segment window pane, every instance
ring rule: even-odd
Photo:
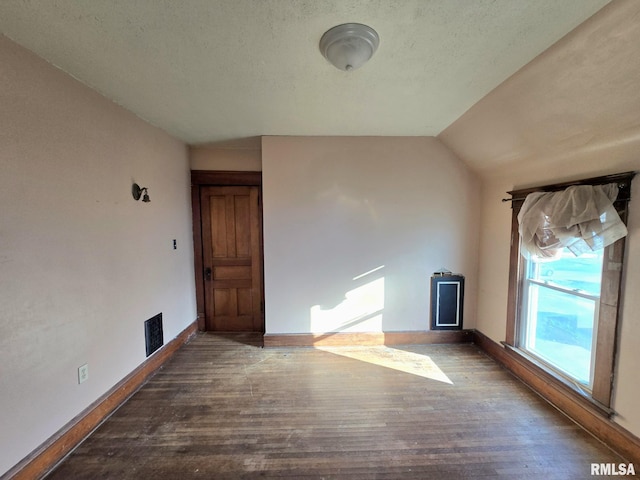
[[[575,257],[568,249],[564,249],[558,259],[552,261],[530,262],[530,267],[527,272],[528,278],[555,285],[571,290],[579,291],[594,296],[599,296],[601,288],[601,278],[603,255],[603,250]]]
[[[591,385],[592,352],[596,314],[596,301],[533,284],[529,284],[528,293],[527,320],[524,339],[524,348],[537,355],[581,383]]]

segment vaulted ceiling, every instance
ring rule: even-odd
[[[1,0],[0,5],[0,28],[2,33],[144,119],[192,145],[263,135],[437,135],[508,77],[607,4],[606,0],[131,0]],[[366,23],[380,35],[380,47],[371,61],[359,70],[343,73],[328,63],[319,52],[318,43],[324,31],[345,22]]]
[[[481,173],[504,175],[516,162],[521,170],[557,172],[560,166],[574,165],[567,172],[584,169],[605,174],[637,168],[640,141],[640,0],[614,0],[484,97],[437,137],[475,170]]]

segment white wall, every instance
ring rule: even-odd
[[[186,146],[107,100],[0,35],[0,257],[0,475],[12,467],[145,360],[143,321],[162,311],[166,343],[196,319],[193,268],[188,162]],[[130,194],[133,181],[149,187],[150,203],[135,202]],[[89,363],[89,380],[79,386],[76,371],[83,363]],[[172,239],[178,240],[178,250],[172,250]]]
[[[434,137],[263,137],[262,149],[266,314],[267,334],[347,331],[354,332],[427,330],[429,326],[430,275],[443,266],[467,276],[464,327],[474,328],[475,320],[479,188],[476,177],[445,147]],[[361,278],[356,277],[377,269]]]

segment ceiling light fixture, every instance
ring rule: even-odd
[[[373,55],[377,49],[379,44],[379,37],[375,30],[368,26],[355,23],[346,23],[332,28],[324,33],[320,41],[320,50],[324,57],[337,68],[344,71],[349,71],[357,69],[366,63]]]

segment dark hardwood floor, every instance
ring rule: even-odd
[[[109,479],[331,478],[362,479],[579,479],[590,478],[590,463],[622,463],[622,459],[538,397],[471,344],[319,349],[307,348],[259,348],[259,339],[250,335],[228,336],[199,334],[183,348],[158,373],[72,453],[46,479]]]

